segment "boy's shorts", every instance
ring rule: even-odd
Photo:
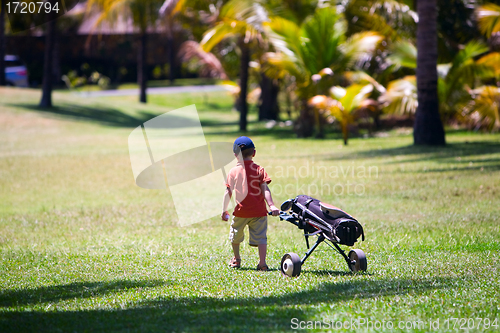
[[[230,241],[235,244],[240,244],[244,239],[244,229],[247,224],[249,228],[249,246],[257,246],[260,244],[267,244],[267,216],[251,218],[245,218],[233,216],[230,229],[229,238]]]

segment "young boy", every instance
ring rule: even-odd
[[[240,243],[244,240],[244,229],[247,224],[249,228],[249,246],[258,247],[259,257],[259,262],[257,266],[257,270],[267,271],[268,267],[266,263],[267,241],[267,216],[266,201],[273,216],[279,215],[279,211],[274,205],[268,184],[272,181],[263,168],[253,162],[252,160],[256,153],[255,147],[251,139],[245,136],[236,139],[233,146],[233,151],[238,161],[237,165],[231,169],[227,177],[226,186],[226,191],[223,200],[223,207],[222,220],[228,221],[229,217],[227,210],[231,196],[235,193],[236,206],[234,210],[230,229],[229,238],[231,240],[234,256],[229,263],[229,267],[238,268],[242,265],[239,250]]]

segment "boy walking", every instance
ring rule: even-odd
[[[259,262],[257,266],[257,270],[267,271],[268,267],[266,263],[267,243],[267,216],[266,201],[273,216],[279,215],[279,210],[274,205],[268,184],[272,181],[263,168],[253,162],[253,158],[256,153],[255,147],[251,139],[245,136],[236,139],[233,146],[233,151],[238,161],[237,165],[231,169],[227,177],[226,186],[226,190],[223,200],[223,207],[222,220],[228,221],[230,215],[227,211],[230,199],[234,193],[236,202],[230,229],[229,238],[232,243],[234,256],[229,263],[229,267],[239,268],[241,265],[241,259],[239,251],[240,244],[244,239],[244,228],[248,224],[249,232],[249,246],[258,247],[259,257]]]

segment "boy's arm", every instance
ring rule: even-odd
[[[267,184],[265,182],[261,184],[261,189],[264,194],[265,199],[271,211],[273,216],[278,216],[279,214],[279,209],[276,207],[275,206],[273,201],[271,192]]]
[[[229,217],[229,214],[227,210],[229,205],[230,199],[232,195],[232,193],[229,187],[227,187],[223,198],[223,211],[221,215],[222,220],[227,221],[228,221]]]

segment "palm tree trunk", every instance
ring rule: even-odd
[[[418,13],[419,19],[417,31],[417,47],[418,51],[417,60],[417,76],[418,106],[415,117],[414,132],[414,145],[445,145],[445,134],[439,112],[439,103],[437,91],[437,9],[436,0],[421,0],[418,4]]]
[[[139,99],[141,103],[147,103],[146,88],[147,90],[147,35],[146,31],[141,31],[139,38],[138,62],[137,70],[138,82],[140,90],[140,97]]]
[[[174,71],[175,67],[175,59],[174,44],[174,40],[173,36],[169,35],[167,38],[168,55],[169,63],[169,79],[171,84],[173,83],[175,79],[175,75]]]
[[[42,89],[42,95],[39,107],[52,107],[52,101],[51,97],[52,89],[53,67],[53,53],[55,44],[56,22],[56,18],[55,18],[47,23],[47,27],[45,39],[44,62]]]
[[[247,43],[244,42],[243,38],[241,38],[240,41],[241,58],[240,69],[240,94],[239,98],[240,114],[240,120],[239,124],[240,128],[240,131],[247,131],[247,122],[248,106],[247,102],[248,86],[249,67],[250,55],[250,49]]]
[[[343,135],[344,145],[348,145],[349,130],[348,125],[349,124],[342,124],[342,131]]]
[[[5,53],[5,6],[6,1],[2,0],[1,0],[0,9],[0,86],[4,86],[6,85],[5,74],[5,63],[4,61]]]
[[[279,83],[275,80],[271,79],[266,75],[262,71],[260,85],[261,89],[261,94],[259,100],[259,121],[264,120],[278,120],[279,110],[278,98],[279,88]]]
[[[315,124],[313,110],[308,106],[307,99],[302,99],[301,102],[300,114],[294,125],[294,129],[298,137],[304,138],[305,137],[309,137],[313,135],[314,129],[314,122]]]

